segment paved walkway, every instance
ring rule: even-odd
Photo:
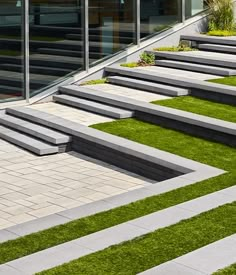
[[[222,269],[235,263],[236,261],[236,234],[223,239],[204,247],[165,263],[144,272],[139,274],[146,275],[171,275],[209,275],[218,270]]]
[[[29,221],[68,209],[99,200],[145,186],[150,185],[153,181],[146,179],[134,174],[94,159],[82,155],[78,153],[72,152],[42,157],[36,156],[0,139],[0,230],[11,226]]]
[[[59,265],[92,253],[134,238],[161,228],[163,228],[179,222],[184,219],[188,219],[202,213],[224,204],[233,202],[235,199],[236,186],[234,186],[181,204],[168,208],[122,224],[106,229],[72,241],[33,254],[7,263],[0,266],[0,275],[11,274],[30,274],[54,267]]]

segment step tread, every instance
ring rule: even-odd
[[[129,77],[133,77],[149,81],[158,82],[166,84],[167,83],[170,85],[193,89],[199,89],[212,92],[219,94],[224,95],[236,96],[236,87],[221,84],[213,83],[205,81],[192,78],[188,78],[182,75],[182,76],[171,74],[167,74],[162,72],[146,71],[138,68],[132,69],[122,67],[118,65],[111,65],[113,66],[106,67],[105,70],[108,73],[110,73]]]
[[[111,106],[93,101],[80,98],[75,96],[77,93],[79,97],[79,92],[78,94],[77,90],[75,94],[71,95],[64,94],[58,95],[57,95],[53,97],[56,102],[66,103],[69,105],[80,108],[97,113],[110,116],[116,118],[125,118],[132,117],[134,112],[116,107]]]
[[[174,96],[182,95],[186,95],[189,93],[188,90],[183,88],[179,87],[172,86],[159,83],[151,82],[143,80],[133,78],[118,76],[110,76],[106,79],[112,84],[117,84],[125,86],[127,86],[139,89],[144,89],[153,92]]]
[[[236,36],[226,37],[222,37],[210,36],[198,34],[193,34],[195,35],[181,35],[180,39],[183,40],[187,40],[200,42],[204,42],[214,44],[231,45],[235,45],[236,47]]]
[[[156,54],[154,55],[159,58],[164,58],[181,61],[189,62],[206,64],[225,67],[236,68],[236,56],[229,54],[212,52],[204,51],[181,52],[174,52],[148,51],[148,53]]]
[[[29,134],[32,136],[39,138],[53,144],[62,144],[67,143],[71,141],[71,137],[62,133],[50,129],[36,124],[10,115],[5,114],[0,116],[0,124],[2,124],[7,127],[9,127],[21,132]]]
[[[157,60],[156,63],[156,65],[162,67],[162,66],[166,67],[177,68],[185,70],[191,70],[196,71],[194,70],[201,72],[212,73],[224,76],[232,75],[236,75],[236,68],[235,70],[230,68],[220,67],[208,65],[194,63],[181,61],[169,60]]]
[[[59,152],[59,148],[57,146],[53,146],[49,144],[45,143],[34,138],[32,138],[28,136],[13,130],[4,126],[0,126],[0,138],[2,138],[12,143],[39,155],[43,155],[54,154]]]

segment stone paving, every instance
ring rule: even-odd
[[[123,96],[134,99],[146,102],[149,102],[157,100],[162,100],[170,98],[170,97],[162,95],[144,91],[130,88],[117,85],[107,84],[98,84],[96,85],[89,85],[87,86],[88,88],[98,90],[102,92],[106,92],[112,94]]]
[[[153,181],[146,179],[134,174],[118,168],[82,155],[76,152],[72,152],[42,157],[36,156],[4,141],[0,139],[0,229],[2,229],[65,210],[69,209],[91,202],[99,200],[145,186],[150,185]]]
[[[28,106],[30,108],[48,113],[55,115],[68,120],[88,126],[94,124],[113,121],[114,120],[110,118],[105,116],[95,114],[95,113],[90,112],[64,105],[55,103],[53,102],[48,102],[50,103],[45,103],[32,105]]]

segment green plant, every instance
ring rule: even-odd
[[[140,56],[140,60],[138,61],[138,65],[141,66],[154,65],[155,63],[155,55],[153,53],[149,53],[143,52]]]
[[[219,270],[212,274],[213,275],[235,275],[236,273],[236,263],[232,265],[223,269]]]
[[[207,3],[209,7],[210,11],[209,23],[208,24],[209,31],[218,30],[225,30],[232,31],[234,28],[234,12],[233,1],[231,0],[207,0]]]

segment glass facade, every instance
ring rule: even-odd
[[[185,18],[189,18],[204,9],[204,0],[101,0],[0,0],[0,102],[28,98],[68,78],[76,72],[86,70],[91,67],[132,45],[138,44],[141,40],[166,29]],[[181,11],[185,10],[184,16]]]

